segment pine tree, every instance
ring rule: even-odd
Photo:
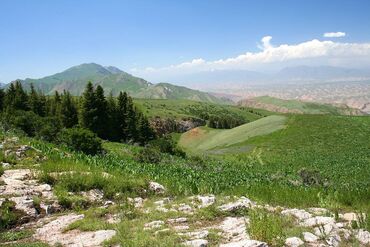
[[[32,83],[30,87],[31,88],[30,91],[28,98],[28,105],[29,109],[40,116],[45,116],[45,104],[44,97],[42,97],[42,94],[37,92],[34,87]]]
[[[131,97],[128,97],[127,104],[127,122],[126,129],[127,141],[131,141],[135,142],[136,141],[138,136],[137,125],[137,121],[136,110],[134,107],[133,102]]]
[[[107,129],[108,135],[108,139],[112,141],[120,141],[121,139],[121,135],[119,117],[118,107],[116,101],[113,97],[112,93],[112,91],[107,99],[107,112],[108,116],[107,123],[108,128]]]
[[[95,133],[97,133],[98,129],[97,128],[98,126],[97,111],[95,93],[95,91],[91,82],[88,82],[88,83],[82,96],[81,103],[80,123],[83,128],[89,129]]]
[[[148,119],[142,114],[140,114],[142,113],[138,114],[138,124],[137,122],[138,130],[138,135],[137,139],[140,144],[143,145],[147,143],[148,141],[153,140],[155,136],[154,132],[150,126]]]
[[[4,108],[5,98],[5,93],[3,89],[0,89],[0,110],[1,112]]]
[[[120,132],[119,139],[125,141],[127,140],[127,128],[128,114],[127,107],[128,97],[126,92],[120,92],[118,98],[118,120]]]
[[[107,102],[105,97],[103,88],[99,85],[98,85],[95,92],[96,102],[95,101],[97,112],[96,111],[97,117],[97,123],[96,121],[97,127],[96,125],[97,135],[101,138],[106,139],[109,137],[107,125],[108,114],[107,113]]]
[[[49,115],[50,116],[54,117],[59,117],[60,115],[60,110],[61,98],[58,92],[59,91],[55,91],[54,96],[50,101],[48,105],[48,109],[49,108],[47,111]]]
[[[62,125],[67,128],[70,128],[78,124],[78,115],[77,108],[69,92],[64,91],[61,98],[60,112]]]
[[[28,104],[27,106],[28,101],[28,97],[26,92],[24,90],[20,81],[16,81],[14,86],[13,87],[11,86],[8,91],[10,97],[9,98],[9,102],[7,102],[11,108],[18,110],[28,110]]]

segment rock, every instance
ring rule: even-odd
[[[26,214],[31,217],[35,217],[37,216],[37,212],[34,206],[34,203],[32,198],[28,196],[22,196],[20,197],[12,197],[8,200],[10,200],[16,203],[15,208],[22,211]]]
[[[241,240],[243,241],[233,242],[219,245],[221,246],[219,247],[268,247],[268,245],[266,243],[255,240]]]
[[[178,223],[183,223],[187,222],[187,218],[183,217],[179,218],[169,219],[166,221],[171,224]]]
[[[99,202],[103,199],[104,195],[103,191],[102,191],[98,189],[95,189],[91,190],[87,192],[81,192],[82,196],[86,197],[89,201],[94,202]]]
[[[338,234],[334,234],[336,235],[329,236],[326,240],[327,243],[331,246],[335,247],[339,247],[340,245],[341,239],[339,235]]]
[[[179,235],[184,236],[186,236],[192,239],[200,239],[207,238],[209,234],[209,231],[207,230],[201,230],[203,231],[198,231],[183,233],[179,233]]]
[[[356,239],[362,244],[365,245],[370,245],[370,232],[366,231],[367,230],[360,229],[355,235]]]
[[[346,213],[344,214],[339,216],[340,218],[341,219],[348,222],[357,221],[359,221],[359,218],[364,218],[364,219],[366,218],[366,214],[362,214],[361,216],[361,214],[353,213]]]
[[[78,246],[91,247],[100,246],[104,241],[108,240],[113,237],[117,233],[113,230],[103,230],[92,232],[82,232],[78,230],[74,230],[66,232],[62,232],[67,226],[76,221],[84,218],[84,215],[68,214],[70,215],[61,216],[40,228],[35,231],[34,237],[35,239],[46,242],[50,245],[54,245],[59,244],[63,246]]]
[[[309,218],[300,223],[301,226],[308,227],[320,226],[321,225],[331,224],[335,223],[335,222],[334,218],[330,217],[318,216],[314,216],[316,217]]]
[[[168,228],[163,229],[159,230],[154,233],[155,235],[159,235],[170,231],[170,229]]]
[[[330,212],[327,209],[323,208],[309,208],[308,211],[313,214],[317,216],[327,214]]]
[[[306,211],[305,210],[297,209],[286,209],[281,212],[282,215],[288,216],[292,216],[296,218],[301,221],[312,217],[312,215]]]
[[[256,204],[247,198],[243,197],[240,198],[240,199],[235,202],[233,202],[219,206],[219,210],[226,212],[234,212],[241,209],[247,209],[252,207]]]
[[[44,184],[40,185],[36,187],[35,186],[35,190],[42,193],[43,192],[47,191],[51,191],[52,189],[52,187],[48,184]]]
[[[249,239],[249,237],[246,231],[246,224],[247,219],[243,217],[226,217],[219,227],[220,230],[222,230],[224,238],[232,242],[236,242],[244,240]]]
[[[204,196],[199,195],[194,198],[201,203],[200,204],[198,207],[201,208],[207,207],[215,203],[216,199],[214,195]]]
[[[107,218],[107,222],[111,224],[116,224],[120,222],[121,220],[120,216],[117,214],[115,214],[111,215],[113,214],[108,214],[106,218]]]
[[[303,245],[304,243],[300,238],[296,237],[289,237],[291,238],[287,238],[285,242],[285,245],[289,247],[298,247]]]
[[[160,220],[156,221],[153,221],[149,223],[146,223],[144,226],[144,230],[149,230],[159,228],[163,226],[164,224],[164,222]]]
[[[104,202],[103,206],[104,208],[108,208],[110,206],[115,204],[113,201],[109,200],[108,200]]]
[[[6,179],[20,180],[20,181],[28,179],[32,177],[32,174],[30,169],[15,169],[13,170],[5,170],[3,176],[5,182],[5,178]]]
[[[197,247],[204,247],[208,246],[208,241],[203,239],[195,239],[197,240],[192,240],[184,242],[183,244],[184,246]]]
[[[309,243],[313,243],[318,241],[320,239],[317,236],[309,232],[304,232],[302,233],[304,241]]]
[[[10,163],[2,162],[1,163],[3,168],[8,168],[12,165]]]
[[[188,205],[183,203],[178,205],[180,206],[177,208],[178,211],[186,213],[192,213],[193,209]]]
[[[325,237],[330,235],[331,234],[337,229],[335,224],[334,223],[331,223],[323,225],[314,228],[315,234],[316,235],[321,237]]]
[[[184,231],[189,229],[189,226],[185,225],[178,225],[180,226],[175,226],[172,228],[176,231]]]
[[[149,184],[149,190],[155,192],[157,194],[163,194],[165,191],[165,187],[162,185],[156,182],[151,181]]]

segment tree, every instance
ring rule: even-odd
[[[137,128],[137,124],[138,120],[136,114],[136,110],[134,107],[133,102],[131,97],[128,97],[127,104],[127,110],[126,127],[126,131],[127,141],[136,141],[138,136]]]
[[[69,92],[68,91],[64,91],[61,98],[60,113],[61,121],[63,126],[67,128],[70,128],[78,124],[78,115],[77,108]]]
[[[124,141],[126,141],[127,137],[127,120],[128,116],[127,107],[128,97],[126,92],[120,92],[118,98],[118,121],[120,132],[119,138]]]
[[[48,108],[49,108],[48,111],[47,111],[50,116],[54,116],[59,117],[60,115],[60,110],[61,98],[58,92],[59,91],[55,91],[54,96],[50,102],[49,101]]]
[[[138,129],[137,133],[138,133],[137,139],[141,145],[143,145],[147,143],[149,141],[154,139],[155,135],[153,130],[150,126],[148,119],[142,114],[139,114],[138,121],[138,125],[137,123]]]
[[[30,88],[30,93],[28,97],[28,105],[29,109],[40,116],[45,116],[45,104],[44,97],[42,97],[42,94],[37,92],[34,87],[32,83],[31,85]]]
[[[97,119],[97,112],[96,103],[95,92],[92,83],[89,81],[82,96],[81,103],[80,123],[82,127],[90,130],[94,132],[95,133],[97,133],[97,126],[98,128]]]
[[[118,108],[116,100],[113,97],[112,93],[111,92],[109,96],[107,99],[107,112],[108,118],[106,123],[108,127],[107,129],[108,139],[112,141],[120,141],[121,139],[121,134],[119,116]]]
[[[1,112],[4,108],[5,94],[4,90],[2,89],[0,89],[0,110]]]
[[[96,100],[95,98],[96,112],[96,122],[97,126],[96,127],[96,131],[97,135],[101,138],[106,139],[109,137],[108,133],[107,122],[108,118],[107,109],[107,102],[104,95],[104,90],[99,84],[96,89],[95,94]]]

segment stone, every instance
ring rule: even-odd
[[[309,243],[313,243],[318,241],[320,239],[317,236],[312,233],[308,232],[304,232],[302,233],[304,241]]]
[[[266,243],[255,240],[241,240],[243,241],[233,242],[219,245],[221,246],[219,247],[268,247],[268,245]]]
[[[183,233],[179,233],[179,235],[184,236],[186,236],[192,239],[200,239],[207,238],[209,234],[209,231],[207,230],[201,230],[203,231],[198,231]]]
[[[162,185],[156,182],[151,181],[150,183],[149,181],[149,190],[157,194],[163,194],[165,191],[165,187]]]
[[[93,232],[82,232],[78,230],[74,230],[66,232],[62,232],[67,226],[76,221],[84,218],[84,215],[70,214],[68,215],[61,216],[40,228],[37,229],[34,235],[33,235],[35,239],[46,242],[50,245],[54,245],[59,244],[63,246],[78,246],[91,247],[100,246],[103,242],[108,240],[113,237],[117,233],[113,230],[101,230]]]
[[[337,234],[333,234],[335,235],[329,236],[326,240],[327,244],[329,244],[331,246],[335,247],[339,247],[340,245],[341,239],[339,235]]]
[[[314,228],[315,235],[322,237],[328,236],[334,232],[337,229],[335,224],[334,223],[322,225]]]
[[[31,217],[35,217],[37,216],[37,212],[34,206],[34,203],[32,198],[28,196],[22,196],[20,197],[12,197],[8,200],[10,200],[16,203],[15,208],[24,212],[29,216]]]
[[[300,238],[296,237],[289,237],[291,238],[287,238],[285,242],[285,245],[288,247],[298,247],[303,245],[304,243]]]
[[[207,207],[215,203],[216,199],[214,195],[203,196],[199,195],[194,198],[201,203],[200,204],[198,207],[198,208],[202,208]]]
[[[244,217],[226,217],[220,225],[218,229],[222,230],[224,238],[231,242],[236,242],[244,240],[249,239],[249,237],[246,230],[246,225],[247,219]]]
[[[318,216],[314,216],[316,217],[309,218],[300,223],[301,226],[308,227],[320,226],[321,225],[331,224],[335,223],[335,222],[334,218],[330,217]]]
[[[247,209],[252,207],[255,206],[255,203],[248,199],[249,198],[241,197],[240,199],[235,202],[232,202],[219,206],[218,209],[225,212],[234,212],[241,209]]]
[[[183,223],[187,222],[187,218],[183,217],[179,218],[169,219],[166,221],[171,224],[178,223]]]
[[[39,185],[35,187],[35,190],[39,192],[52,191],[52,187],[48,184],[41,184],[43,185]]]
[[[8,168],[12,165],[10,163],[2,162],[1,163],[3,168]]]
[[[106,217],[108,223],[112,224],[116,224],[120,222],[121,220],[120,216],[117,214],[108,214]]]
[[[82,196],[86,197],[89,201],[94,202],[99,202],[103,199],[104,195],[103,191],[102,191],[98,189],[93,189],[87,192],[81,192]]]
[[[153,221],[149,223],[146,223],[144,226],[144,230],[149,230],[159,228],[163,226],[164,224],[164,222],[160,220],[156,221]]]
[[[187,225],[180,225],[176,226],[173,226],[173,229],[176,231],[184,231],[189,229],[189,226]]]
[[[189,205],[185,204],[181,203],[183,204],[179,204],[179,207],[177,209],[178,211],[186,213],[191,213],[193,210]]]
[[[195,247],[204,247],[208,246],[208,241],[203,239],[195,239],[197,240],[192,240],[184,242],[183,244],[184,246]]]
[[[282,215],[288,216],[292,216],[296,218],[301,221],[312,217],[312,215],[306,211],[301,209],[286,209],[281,212]]]
[[[309,208],[308,211],[313,214],[317,216],[322,215],[328,214],[330,212],[327,209],[323,208]]]
[[[361,244],[366,245],[370,245],[370,232],[362,229],[360,229],[360,231],[359,229],[355,235],[356,238]]]

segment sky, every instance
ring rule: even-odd
[[[18,78],[38,78],[56,73],[78,64],[92,62],[104,65],[112,65],[131,73],[154,82],[163,81],[166,77],[208,70],[274,70],[287,66],[302,65],[328,65],[345,67],[370,68],[370,0],[313,0],[307,1],[285,0],[183,0],[135,0],[130,1],[118,0],[52,0],[0,0],[0,82],[6,83]]]

